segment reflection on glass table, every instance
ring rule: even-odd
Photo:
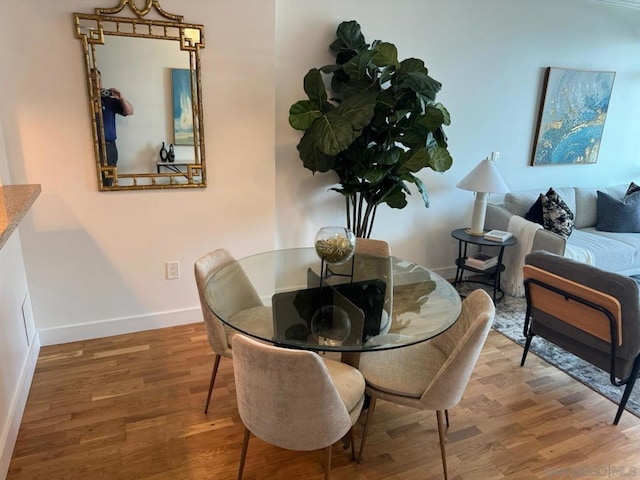
[[[323,351],[357,352],[395,348],[422,342],[443,332],[455,322],[461,310],[461,298],[449,282],[433,272],[419,265],[393,257],[370,256],[356,253],[353,258],[353,275],[334,275],[320,281],[320,260],[312,247],[271,251],[243,258],[227,266],[211,277],[206,287],[205,296],[209,308],[228,326],[234,330],[264,341],[285,346]],[[228,306],[237,302],[228,301],[229,286],[237,282],[240,276],[246,277],[263,302],[263,306],[236,311]]]

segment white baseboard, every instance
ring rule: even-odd
[[[202,313],[200,307],[124,318],[120,318],[94,322],[60,326],[59,327],[39,329],[41,345],[46,346],[123,334],[156,329],[192,323],[202,322]]]
[[[28,350],[26,359],[21,371],[20,378],[9,409],[9,420],[0,433],[0,479],[5,479],[7,475],[25,407],[36,366],[41,344],[38,334],[36,332]]]

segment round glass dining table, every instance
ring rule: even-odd
[[[436,336],[449,328],[457,319],[461,310],[461,298],[452,285],[439,275],[420,265],[394,257],[371,256],[357,253],[343,265],[332,265],[321,275],[321,261],[313,248],[296,248],[270,251],[243,258],[220,269],[207,282],[205,290],[206,303],[214,314],[223,322],[230,333],[239,332],[276,345],[320,351],[359,352],[397,348],[419,343]]]

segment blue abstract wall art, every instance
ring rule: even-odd
[[[594,164],[597,160],[614,80],[615,72],[585,71],[547,67],[545,83],[538,126],[532,158],[532,165]]]
[[[194,141],[192,100],[191,87],[191,73],[189,69],[171,69],[172,89],[173,116],[174,134],[174,145],[193,145]]]

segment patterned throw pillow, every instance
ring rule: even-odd
[[[626,192],[625,197],[630,195],[638,191],[640,191],[640,186],[639,186],[632,181],[629,186]]]
[[[600,231],[627,233],[640,233],[640,191],[636,191],[620,199],[615,198],[601,191],[597,191],[597,222],[596,229]]]
[[[544,221],[543,226],[545,229],[553,232],[567,239],[572,233],[574,225],[574,215],[568,206],[560,196],[551,187],[546,195],[541,195]]]

